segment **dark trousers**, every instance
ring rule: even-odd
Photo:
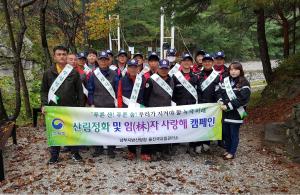
[[[224,131],[222,128],[222,139],[220,140],[218,140],[218,146],[223,147],[221,148],[225,148],[225,142],[224,135]],[[225,121],[222,121],[222,125],[224,122]]]
[[[233,155],[236,153],[239,142],[239,131],[241,124],[229,123],[223,123],[223,132],[225,143],[225,148],[227,152]]]
[[[135,145],[128,145],[128,148],[129,152],[136,154],[136,150],[137,146]]]
[[[103,146],[94,146],[95,150],[95,152],[103,152],[104,148]],[[117,146],[107,146],[107,150],[110,151],[114,151],[116,147]]]
[[[156,154],[156,152],[164,153],[166,154],[170,154],[170,152],[171,144],[156,144],[154,145],[148,145],[148,147],[150,154]]]
[[[141,154],[145,154],[150,155],[154,153],[155,145],[142,145],[141,148]]]
[[[62,147],[58,146],[51,146],[50,148],[50,152],[51,156],[55,156],[58,157],[60,152],[60,148]],[[77,146],[68,146],[68,147],[72,154],[80,152],[79,151],[79,147]]]
[[[189,145],[189,147],[196,148],[196,147],[201,145],[200,144],[199,142],[190,142]]]
[[[156,154],[156,152],[161,152],[168,153],[170,149],[171,144],[153,144],[149,145],[143,145],[141,149],[141,153],[143,154],[147,154],[151,155],[152,154]]]

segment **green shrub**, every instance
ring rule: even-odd
[[[278,68],[275,69],[275,75],[277,75],[277,73],[283,73],[283,75],[288,76],[295,76],[300,75],[300,53],[292,55],[291,54],[288,58],[281,60],[283,61],[279,61],[279,65]]]

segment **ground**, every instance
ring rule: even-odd
[[[255,106],[254,106],[250,109],[248,111],[249,116],[246,119],[247,122],[252,123],[259,124],[263,124],[276,121],[277,122],[284,122],[288,120],[292,117],[292,110],[294,105],[298,103],[300,103],[300,94],[293,98],[289,98],[279,99],[275,101],[268,103],[270,102],[257,102]]]
[[[292,163],[285,155],[283,146],[278,145],[266,146],[263,140],[263,125],[246,125],[242,126],[240,144],[236,158],[231,161],[225,161],[220,157],[223,152],[218,146],[213,145],[211,154],[202,154],[193,158],[185,153],[186,146],[180,146],[177,155],[169,162],[144,162],[140,160],[131,161],[123,159],[126,149],[119,149],[117,158],[113,160],[104,155],[98,158],[91,158],[91,150],[81,152],[85,162],[75,163],[69,158],[69,154],[63,153],[61,157],[61,162],[56,165],[46,165],[49,156],[46,143],[45,131],[43,127],[38,128],[24,127],[18,129],[18,146],[14,146],[10,141],[4,151],[6,173],[7,179],[0,184],[0,193],[53,193],[71,192],[80,193],[92,193],[96,192],[109,193],[223,193],[300,193],[300,165]]]

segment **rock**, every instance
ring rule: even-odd
[[[266,124],[264,130],[265,128],[265,140],[268,141],[281,143],[285,143],[287,139],[286,134],[286,127],[284,123],[280,123],[276,122],[274,123],[270,123]]]
[[[275,153],[281,155],[285,152],[283,150],[279,148],[275,148]]]
[[[294,106],[293,113],[293,118],[291,122],[289,122],[289,127],[287,130],[287,143],[286,148],[288,153],[294,161],[300,163],[300,104],[298,104]]]

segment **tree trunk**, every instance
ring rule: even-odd
[[[297,6],[296,1],[294,1],[293,14],[293,44],[292,42],[293,46],[293,54],[297,53],[296,52],[296,22],[297,24],[296,16]]]
[[[283,40],[284,40],[283,44],[283,48],[284,58],[287,58],[289,55],[290,44],[289,41],[289,27],[290,27],[288,19],[284,16],[283,10],[278,6],[276,6],[277,10],[277,12],[279,16],[282,21]]]
[[[24,73],[21,59],[21,55],[24,37],[27,27],[25,22],[25,18],[24,9],[22,6],[18,11],[18,18],[21,28],[21,29],[18,35],[17,46],[17,54],[16,59],[18,59],[20,71],[19,73],[22,91],[23,91],[23,96],[26,114],[27,117],[30,118],[32,117],[31,107],[30,103],[29,94]]]
[[[77,49],[75,43],[76,34],[75,33],[77,32],[72,32],[70,33],[66,32],[65,35],[67,39],[66,42],[66,44],[67,48],[71,51],[69,52],[76,53],[77,51]]]
[[[284,52],[284,58],[287,58],[289,55],[290,44],[289,41],[289,24],[286,18],[285,17],[285,21],[283,23],[283,32],[284,44],[283,48]]]
[[[44,69],[45,71],[52,63],[52,59],[49,50],[46,34],[46,21],[45,23],[46,17],[46,12],[48,1],[49,0],[41,0],[40,3],[40,30],[41,42],[44,52],[44,53],[46,60],[46,65],[45,63],[43,67]]]
[[[22,63],[21,62],[20,69],[20,81],[23,93],[24,104],[25,106],[26,116],[29,118],[33,117],[32,116],[32,112],[30,102],[30,98],[27,85],[26,80],[24,74]]]
[[[13,71],[13,75],[15,83],[15,107],[13,115],[10,117],[13,121],[14,120],[19,116],[21,107],[21,100],[20,89],[19,70],[19,64],[18,59],[15,58],[14,61]],[[7,2],[7,0],[1,0],[2,2],[5,15],[5,17],[8,33],[9,31],[9,36],[12,50],[14,54],[15,57],[16,55],[17,50],[16,48],[15,41],[13,33],[13,31],[11,23],[11,19],[9,13]]]
[[[265,32],[265,20],[264,9],[262,8],[260,8],[256,10],[255,11],[257,18],[257,38],[259,46],[260,53],[260,57],[262,62],[263,68],[263,72],[267,83],[270,84],[272,80],[272,69],[270,61],[270,59],[268,51],[268,45]]]
[[[1,87],[0,89],[0,124],[4,121],[8,120],[8,116],[7,115],[6,110],[3,103],[2,96]]]
[[[86,24],[86,0],[82,0],[82,11],[83,15],[84,29],[83,35],[84,41],[84,48],[87,49],[88,47],[88,34]]]

